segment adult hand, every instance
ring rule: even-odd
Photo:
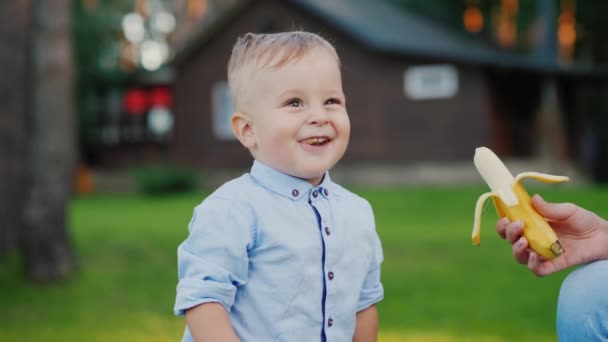
[[[532,205],[548,221],[555,231],[561,244],[565,250],[564,254],[552,260],[545,260],[529,248],[528,241],[522,235],[524,225],[522,221],[509,222],[508,218],[501,218],[496,225],[497,233],[512,244],[512,251],[514,259],[519,263],[526,264],[533,273],[539,276],[543,276],[551,274],[572,266],[600,259],[608,259],[608,222],[604,220],[594,213],[571,203],[548,203],[538,195],[534,195],[532,199]]]

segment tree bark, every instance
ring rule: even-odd
[[[542,86],[541,102],[538,114],[537,122],[538,128],[537,132],[539,138],[537,152],[538,159],[548,168],[551,166],[555,167],[567,162],[568,155],[567,152],[566,132],[563,121],[562,105],[558,101],[559,96],[557,86],[557,79],[546,77]]]
[[[67,230],[67,210],[71,194],[76,155],[75,146],[75,130],[73,88],[73,68],[71,38],[71,0],[32,0],[31,71],[31,101],[28,115],[29,127],[29,142],[27,172],[27,188],[23,219],[23,229],[20,238],[20,249],[24,262],[26,275],[29,279],[40,282],[52,281],[68,276],[75,269],[75,260]]]
[[[549,74],[544,76],[544,81],[542,85],[542,89],[541,102],[537,119],[538,129],[537,156],[540,161],[544,163],[544,167],[555,166],[567,163],[566,142],[566,133],[563,120],[562,107],[558,100],[559,95],[558,93],[557,76]],[[538,53],[546,65],[557,70],[558,66],[557,18],[558,9],[555,0],[541,0],[539,4],[540,10],[540,16],[543,22],[544,34],[541,46]]]
[[[26,125],[25,121],[26,103],[26,89],[28,54],[27,56],[30,20],[30,1],[0,1],[0,66],[3,71],[0,80],[0,102],[2,109],[0,116],[0,258],[15,247],[21,222],[21,217],[24,200],[26,140]]]

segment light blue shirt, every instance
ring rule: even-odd
[[[279,172],[256,161],[252,167],[251,172],[224,184],[195,208],[189,227],[189,236],[178,248],[178,270],[179,280],[174,311],[176,315],[183,315],[186,309],[208,302],[221,303],[227,310],[234,329],[241,341],[351,341],[355,330],[356,313],[381,300],[384,294],[380,278],[380,267],[383,257],[380,241],[376,232],[372,209],[367,201],[331,181],[328,172],[320,185],[316,187],[305,181]],[[194,341],[187,327],[182,341]]]

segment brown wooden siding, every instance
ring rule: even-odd
[[[249,154],[238,142],[222,142],[213,138],[211,127],[211,86],[215,83],[226,79],[226,66],[231,48],[237,37],[245,32],[262,32],[300,29],[319,33],[335,44],[343,64],[343,80],[352,127],[351,141],[343,162],[400,162],[470,160],[475,147],[488,141],[488,106],[483,74],[479,68],[458,66],[459,78],[459,93],[451,99],[415,101],[406,98],[403,88],[403,73],[409,66],[430,63],[410,58],[380,55],[363,48],[356,42],[311,16],[302,13],[289,5],[276,1],[257,1],[233,22],[225,26],[225,30],[217,34],[179,66],[175,87],[176,132],[171,148],[171,156],[174,161],[192,166],[213,167],[241,167],[249,165],[251,161]]]

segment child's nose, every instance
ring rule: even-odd
[[[311,110],[309,118],[309,124],[314,125],[324,125],[328,123],[329,122],[329,118],[328,113],[323,107],[314,107],[316,108],[311,108]]]

